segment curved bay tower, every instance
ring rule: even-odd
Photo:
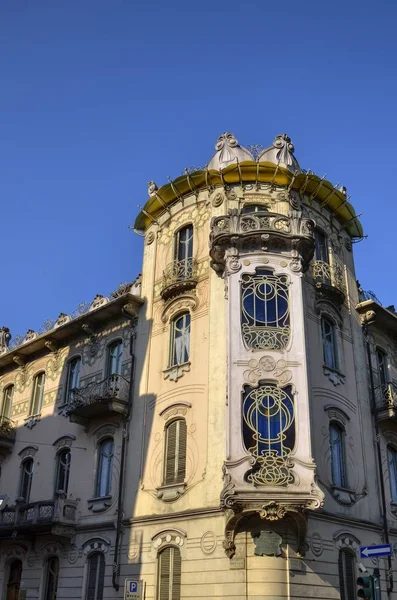
[[[118,289],[109,299],[98,295],[86,312],[71,317],[62,313],[55,325],[40,335],[32,332],[11,349],[8,329],[0,329],[0,381],[2,404],[0,542],[3,599],[16,600],[23,590],[27,598],[100,600],[123,597],[125,577],[141,579],[146,600],[226,599],[231,600],[298,600],[305,598],[356,600],[360,561],[371,573],[376,564],[370,557],[360,559],[360,546],[397,542],[396,314],[393,307],[384,308],[374,295],[365,294],[356,281],[352,245],[364,235],[345,189],[300,168],[290,138],[283,133],[265,150],[243,148],[230,132],[218,138],[215,153],[205,169],[187,169],[185,174],[161,187],[150,181],[149,198],[135,221],[135,230],[144,237],[143,277]],[[380,560],[383,597],[395,598],[392,558]]]

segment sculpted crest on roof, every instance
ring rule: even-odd
[[[225,132],[218,139],[215,146],[217,151],[213,156],[208,164],[207,168],[218,170],[223,169],[233,163],[248,161],[255,161],[253,155],[245,148],[239,145],[233,133]],[[276,136],[271,146],[263,150],[259,155],[257,159],[258,162],[269,162],[286,168],[295,173],[300,173],[301,171],[299,164],[294,155],[294,146],[290,138],[287,134],[281,134]]]

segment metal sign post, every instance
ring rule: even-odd
[[[124,596],[124,600],[143,600],[144,597],[143,592],[143,581],[134,578],[126,578],[125,581]]]

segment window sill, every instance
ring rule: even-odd
[[[182,496],[185,491],[186,487],[186,482],[172,484],[168,485],[164,485],[157,488],[157,497],[162,500],[166,502],[175,500]]]
[[[106,510],[111,506],[112,501],[112,497],[113,496],[109,495],[107,496],[99,497],[95,497],[88,500],[88,509],[95,513],[98,512],[102,512]]]
[[[333,384],[335,386],[342,384],[344,384],[345,379],[345,375],[342,373],[337,369],[331,368],[324,364],[323,367],[323,372]]]
[[[332,493],[335,499],[342,504],[347,505],[352,505],[356,500],[356,493],[351,490],[347,488],[338,487],[333,485],[332,489]]]
[[[32,429],[36,424],[38,422],[41,420],[41,413],[35,415],[31,415],[24,419],[24,426],[29,427],[27,428]]]
[[[164,379],[168,379],[171,381],[176,381],[183,376],[185,372],[189,372],[191,364],[190,362],[186,362],[178,365],[174,365],[169,367],[163,371]]]

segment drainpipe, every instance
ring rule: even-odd
[[[382,514],[383,532],[385,544],[390,544],[388,521],[387,520],[387,508],[383,470],[380,442],[380,434],[378,422],[376,415],[376,399],[374,382],[372,365],[372,361],[368,330],[368,324],[363,324],[363,331],[367,355],[369,371],[370,389],[370,402],[373,421],[373,425],[375,433],[375,443],[380,482],[381,500]],[[392,561],[390,555],[387,559],[388,563],[387,586],[387,592],[389,596],[392,592],[394,587],[393,582]]]
[[[135,356],[133,351],[134,347],[135,333],[137,318],[132,316],[123,307],[122,312],[130,321],[131,332],[129,349],[131,358],[129,396],[127,408],[127,413],[122,431],[122,439],[120,463],[120,473],[118,489],[118,503],[117,510],[116,533],[115,547],[112,577],[112,582],[113,588],[118,592],[120,588],[119,579],[120,564],[119,566],[119,555],[122,533],[124,490],[125,467],[128,442],[128,432],[132,409],[133,395],[134,372],[135,366]]]

